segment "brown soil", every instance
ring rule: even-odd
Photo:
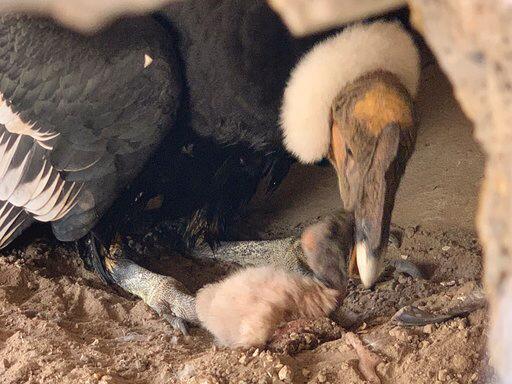
[[[45,240],[36,240],[28,245],[21,245],[0,260],[0,383],[330,383],[365,383],[358,367],[358,355],[345,339],[346,329],[328,319],[292,322],[279,329],[265,350],[238,350],[216,349],[207,331],[193,328],[188,339],[177,333],[140,301],[101,283],[98,278],[84,269],[72,247]],[[493,380],[485,351],[487,318],[485,309],[435,325],[404,327],[394,325],[389,319],[400,308],[411,303],[427,310],[440,312],[458,303],[480,285],[482,259],[473,224],[477,203],[478,186],[482,176],[483,158],[471,136],[471,129],[455,102],[445,79],[434,66],[425,71],[425,83],[418,102],[422,124],[416,153],[411,162],[397,201],[394,223],[404,234],[400,249],[391,247],[387,259],[404,259],[417,263],[427,275],[426,281],[388,270],[374,290],[367,290],[353,281],[350,286],[350,292],[343,305],[343,312],[348,316],[341,324],[357,333],[365,345],[384,360],[376,367],[382,383],[486,383]],[[287,236],[299,232],[303,225],[339,206],[336,184],[330,169],[296,167],[287,181],[269,201],[255,201],[247,222],[258,223],[257,230],[265,237]],[[151,269],[179,278],[193,291],[206,283],[216,280],[232,269],[230,265],[180,257],[169,252],[147,262]]]

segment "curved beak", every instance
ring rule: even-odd
[[[392,212],[396,193],[401,174],[396,165],[399,161],[397,157],[398,153],[400,136],[399,128],[395,125],[390,125],[383,130],[379,138],[369,167],[361,181],[361,191],[355,207],[355,241],[357,265],[362,282],[366,288],[372,287],[377,280],[382,270],[382,257],[387,247]]]
[[[354,249],[349,270],[355,270],[356,261],[360,277],[365,287],[373,287],[381,272],[383,264],[382,259],[387,247],[392,212],[399,183],[414,147],[415,135],[412,107],[412,101],[407,93],[397,85],[396,81],[381,74],[374,74],[362,79],[358,84],[342,92],[333,103],[331,114],[332,119],[331,140],[329,159],[337,172],[340,193],[344,208],[354,213]]]

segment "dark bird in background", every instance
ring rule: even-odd
[[[381,257],[387,246],[391,216],[396,192],[407,162],[413,151],[416,135],[413,113],[413,99],[416,94],[419,78],[419,55],[411,36],[397,23],[379,22],[352,26],[341,32],[304,39],[294,39],[264,0],[191,0],[171,9],[166,13],[178,38],[188,94],[186,103],[187,123],[198,136],[209,138],[227,148],[240,148],[240,163],[233,169],[253,175],[255,187],[267,169],[279,169],[273,175],[273,180],[281,180],[289,170],[285,151],[291,152],[302,163],[314,163],[328,157],[337,173],[343,208],[355,215],[355,244],[357,264],[363,283],[367,286],[373,285],[380,271]],[[248,185],[247,180],[234,178],[229,188],[236,190],[239,182]],[[214,213],[219,210],[214,203],[210,208]],[[214,214],[206,213],[205,223]],[[243,189],[250,197],[251,189]]]
[[[137,295],[173,325],[185,331],[185,321],[197,323],[194,299],[176,279],[151,273],[125,258],[118,233],[126,222],[157,193],[163,196],[162,211],[186,216],[186,237],[192,245],[197,238],[213,244],[222,237],[227,221],[249,201],[263,177],[268,176],[271,190],[284,178],[293,159],[288,151],[302,162],[311,163],[329,158],[338,176],[343,207],[354,214],[357,262],[364,285],[371,286],[379,273],[380,258],[386,246],[395,193],[416,139],[411,106],[419,76],[418,54],[410,37],[398,24],[382,23],[355,26],[328,38],[294,39],[263,0],[191,0],[169,10],[159,24],[149,18],[127,20],[94,37],[82,37],[57,27],[46,21],[13,16],[0,19],[0,92],[2,97],[0,163],[3,178],[0,183],[2,245],[6,244],[35,220],[51,221],[56,238],[67,241],[83,239],[92,264],[104,278]]]

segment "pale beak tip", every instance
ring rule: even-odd
[[[368,245],[364,241],[360,241],[356,243],[356,255],[357,265],[359,272],[360,277],[363,284],[366,288],[370,288],[374,285],[378,278],[381,272],[381,264],[379,258],[375,257],[369,249]]]

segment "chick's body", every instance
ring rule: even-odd
[[[276,329],[282,322],[300,318],[312,318],[326,316],[336,307],[339,295],[338,291],[328,288],[311,278],[294,273],[290,273],[268,266],[248,268],[239,271],[218,283],[205,286],[198,292],[196,302],[196,310],[201,324],[215,336],[218,344],[231,347],[247,347],[264,345]]]

